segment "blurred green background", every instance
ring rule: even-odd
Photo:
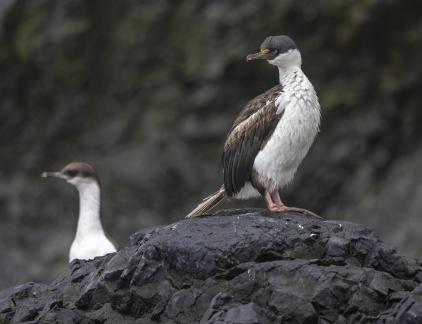
[[[46,181],[39,178],[42,171],[59,169],[71,161],[87,161],[97,168],[103,184],[103,217],[106,230],[122,245],[130,234],[143,227],[173,222],[183,218],[203,197],[218,188],[221,183],[220,157],[225,136],[233,120],[247,101],[278,82],[277,69],[263,62],[245,63],[245,55],[257,51],[267,35],[288,34],[295,40],[302,52],[303,68],[317,90],[323,109],[322,130],[292,185],[284,192],[285,203],[310,209],[329,219],[351,220],[372,227],[382,238],[408,256],[421,257],[422,207],[422,2],[401,0],[329,1],[221,1],[39,0],[0,0],[0,288],[30,280],[48,282],[65,268],[77,220],[77,194],[73,188],[58,181]],[[238,204],[228,203],[223,207],[264,205],[260,200]]]

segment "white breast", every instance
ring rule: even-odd
[[[278,112],[283,112],[283,115],[272,136],[263,149],[258,154],[254,162],[254,170],[263,178],[265,185],[269,190],[280,189],[291,181],[298,167],[310,148],[319,129],[320,117],[320,109],[318,98],[312,85],[299,67],[287,75],[282,79],[283,93],[275,100],[278,107]]]
[[[116,249],[113,244],[109,241],[105,235],[97,234],[99,235],[94,234],[94,235],[87,236],[80,240],[74,240],[71,246],[69,254],[69,261],[72,261],[74,259],[82,259],[86,260],[93,259],[96,257],[106,255],[106,254],[116,252]]]

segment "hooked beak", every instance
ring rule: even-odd
[[[43,172],[41,175],[42,178],[49,178],[49,177],[62,179],[65,180],[67,179],[67,176],[64,174],[60,172]]]
[[[267,48],[262,48],[260,52],[248,55],[246,58],[247,62],[252,60],[261,59],[269,59],[269,58],[271,51]]]

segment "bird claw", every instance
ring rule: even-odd
[[[306,209],[294,207],[289,207],[284,205],[282,206],[279,205],[269,206],[269,210],[273,212],[298,212],[303,214],[304,216],[313,217],[320,219],[324,219],[324,218]]]

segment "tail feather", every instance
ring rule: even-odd
[[[187,218],[191,218],[199,216],[209,211],[215,207],[223,201],[226,197],[226,195],[224,187],[220,187],[222,188],[218,191],[214,193],[203,199],[203,202],[201,203],[193,210],[185,217]]]

